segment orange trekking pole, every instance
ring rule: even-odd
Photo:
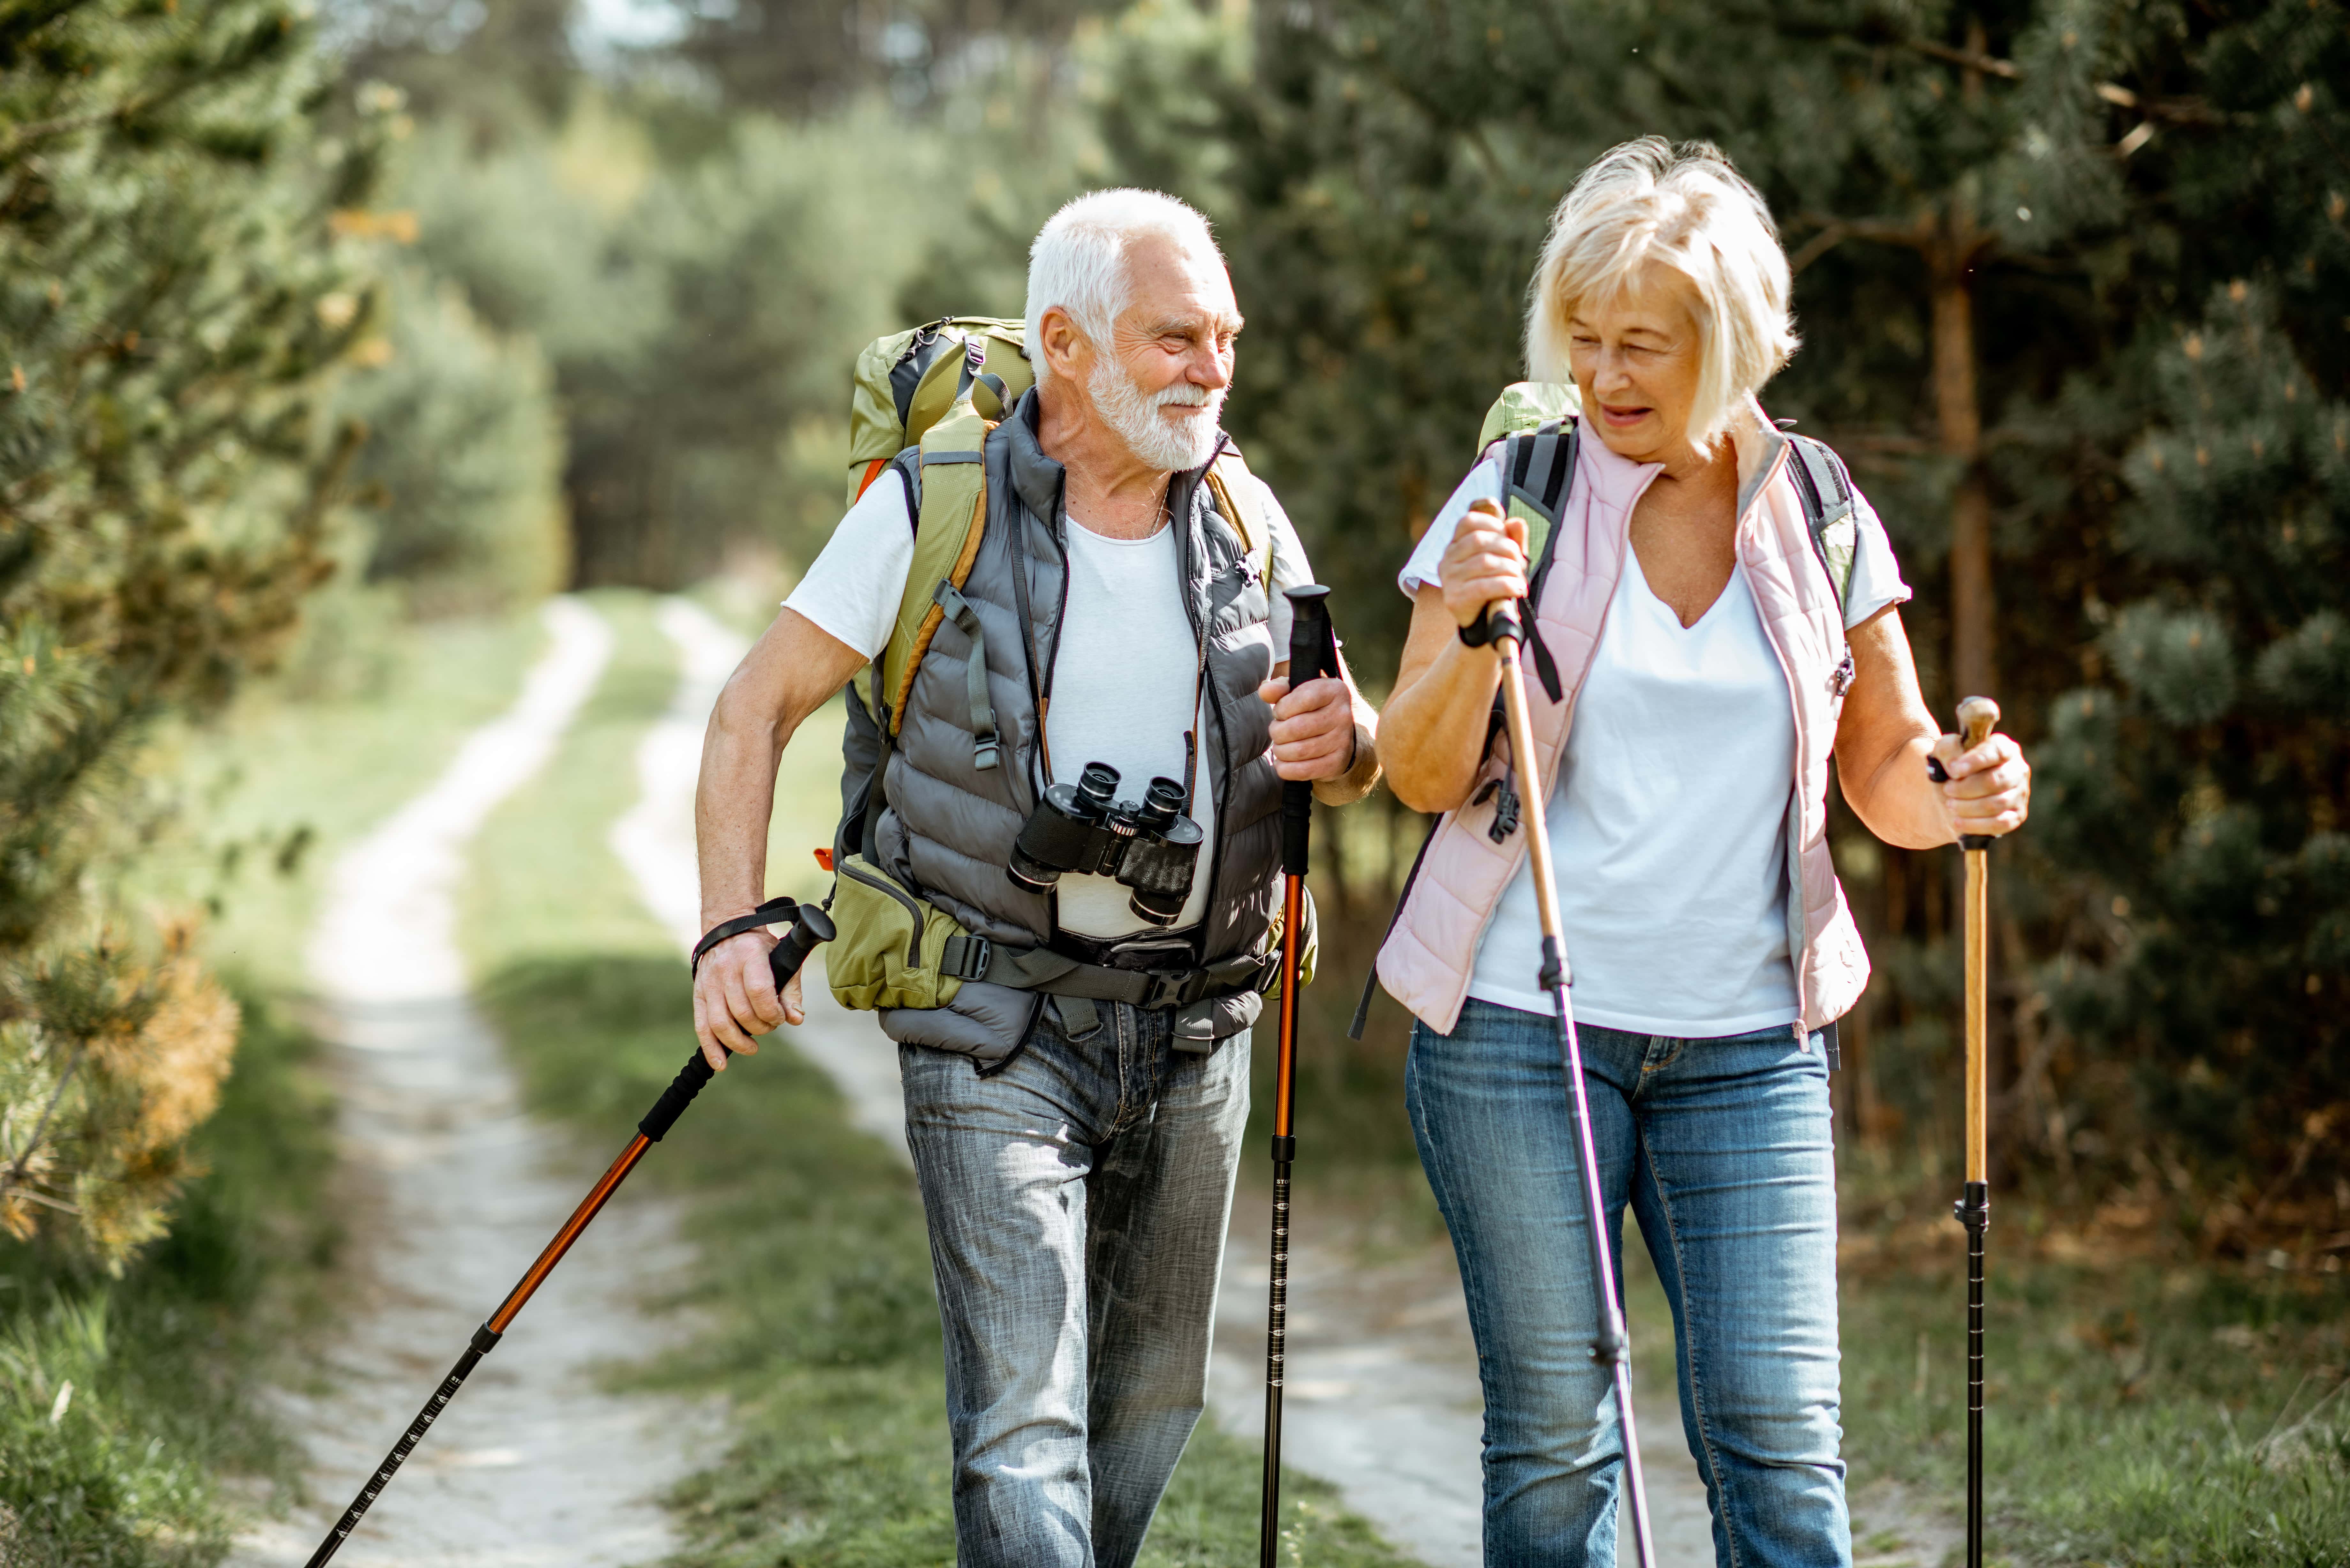
[[[1284,897],[1280,1002],[1272,1151],[1274,1173],[1260,1568],[1275,1568],[1279,1537],[1278,1521],[1292,1168],[1295,1149],[1293,1125],[1294,1058],[1305,935],[1305,890],[1313,794],[1311,782],[1286,781],[1282,788]],[[1285,590],[1293,610],[1288,679],[1292,691],[1315,678],[1338,676],[1339,665],[1326,607],[1327,587],[1306,586]]]
[[[637,1135],[589,1191],[495,1311],[474,1333],[469,1346],[309,1559],[305,1568],[325,1568],[487,1353],[494,1349],[514,1320],[654,1142],[660,1141],[715,1073],[699,1048],[639,1123]],[[715,942],[747,930],[790,919],[793,927],[770,952],[769,963],[779,993],[817,944],[834,939],[835,928],[822,908],[779,899],[715,929],[696,945],[694,962]]]

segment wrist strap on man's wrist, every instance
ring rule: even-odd
[[[702,936],[693,948],[690,960],[690,972],[698,973],[699,961],[712,948],[743,932],[772,925],[787,923],[797,917],[799,903],[791,898],[779,898],[764,903],[750,913],[723,921]]]

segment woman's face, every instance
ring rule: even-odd
[[[1652,264],[1612,301],[1583,303],[1568,318],[1572,372],[1581,395],[1586,421],[1617,454],[1638,462],[1664,462],[1684,458],[1693,452],[1690,425],[1700,374],[1699,301],[1692,285],[1676,270]]]

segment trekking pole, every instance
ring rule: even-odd
[[[1311,781],[1284,781],[1282,795],[1284,897],[1280,1001],[1272,1157],[1274,1168],[1260,1568],[1275,1568],[1279,1539],[1278,1519],[1292,1169],[1295,1148],[1293,1128],[1294,1057],[1304,941],[1305,905],[1313,793]],[[1285,590],[1293,613],[1288,680],[1293,691],[1310,680],[1340,673],[1326,606],[1327,587],[1308,585]]]
[[[1966,1568],[1982,1568],[1984,1246],[1990,1214],[1987,1161],[1987,1031],[1988,854],[1992,836],[1968,835],[1960,838],[1965,862],[1965,929],[1964,950],[1965,1021],[1966,1179],[1963,1196],[1953,1210],[1969,1234],[1966,1545]],[[1977,696],[1964,699],[1958,706],[1962,750],[1971,750],[1988,739],[2002,713],[1991,699]],[[1948,782],[1939,759],[1929,758],[1929,773],[1936,783]]]
[[[662,1138],[715,1073],[698,1048],[639,1125],[639,1133],[605,1172],[488,1320],[475,1330],[468,1347],[307,1563],[305,1568],[325,1568],[484,1357],[494,1347],[520,1312],[651,1146]],[[780,900],[759,910],[774,919],[792,918],[794,925],[770,953],[771,969],[779,992],[817,943],[832,940],[836,933],[830,919],[815,904],[803,904],[785,916]]]
[[[1617,1404],[1634,1539],[1639,1568],[1653,1568],[1656,1563],[1632,1393],[1627,1326],[1618,1300],[1607,1241],[1607,1216],[1577,1034],[1568,996],[1569,986],[1546,825],[1545,803],[1534,746],[1519,654],[1523,633],[1510,606],[1498,601],[1485,609],[1491,640],[1499,654],[1504,719],[1532,863],[1542,936],[1540,985],[1551,996],[1560,1043],[1564,1075],[1575,1119],[1592,1272],[1599,1301],[1599,1331],[1592,1357],[1609,1366]],[[1499,514],[1492,502],[1479,501],[1471,509]]]

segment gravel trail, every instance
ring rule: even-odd
[[[343,1080],[338,1128],[348,1158],[368,1175],[373,1208],[354,1220],[359,1295],[349,1324],[312,1368],[311,1390],[283,1396],[288,1422],[307,1442],[313,1504],[249,1533],[230,1560],[238,1568],[301,1564],[503,1294],[577,1202],[608,1151],[579,1150],[527,1117],[497,1042],[471,1005],[453,929],[467,846],[497,805],[540,770],[597,684],[613,647],[610,625],[579,602],[557,598],[544,612],[551,641],[508,713],[475,731],[439,780],[338,861],[309,954]],[[647,1276],[689,1260],[669,1208],[631,1193],[609,1208],[472,1379],[336,1559],[338,1568],[598,1568],[657,1559],[673,1544],[655,1496],[693,1465],[714,1428],[708,1412],[672,1401],[602,1393],[598,1366],[642,1355],[669,1332],[640,1315],[635,1295]]]

